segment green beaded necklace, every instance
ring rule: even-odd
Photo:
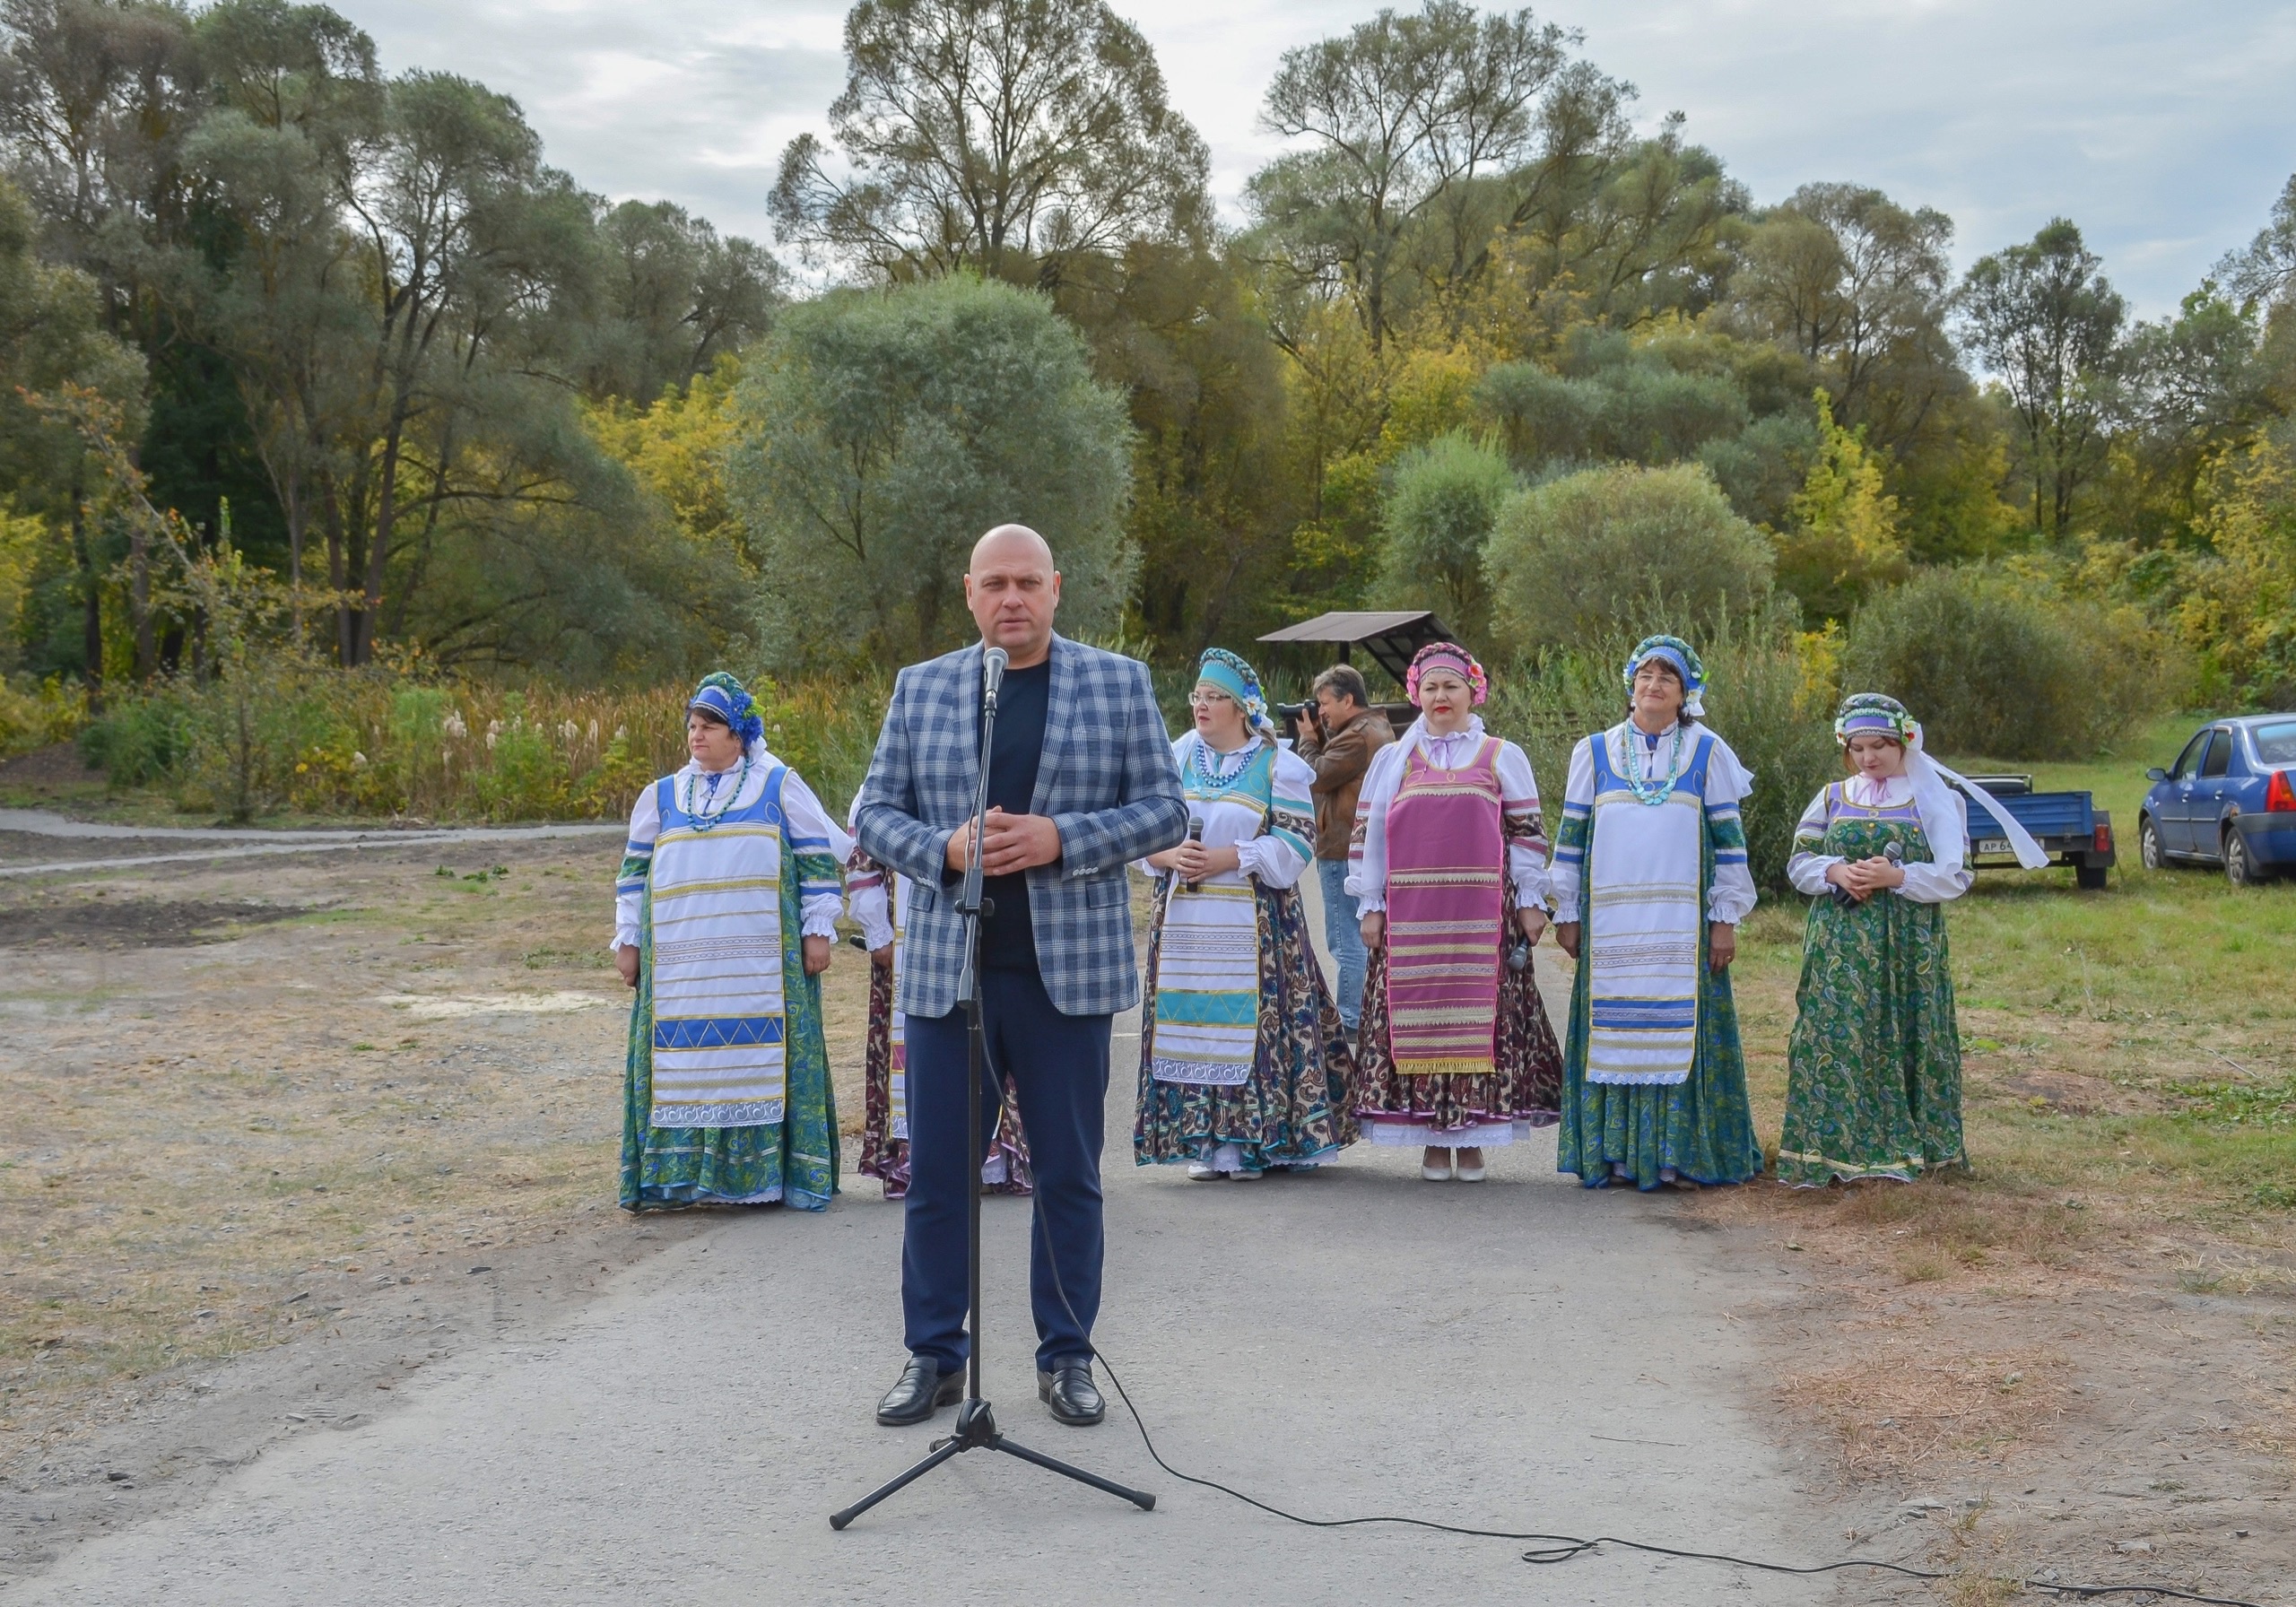
[[[745,751],[733,785],[726,792],[724,803],[712,813],[705,814],[696,808],[696,789],[701,773],[697,769],[688,776],[683,808],[696,832],[707,832],[721,822],[740,795],[751,769],[751,760]],[[709,795],[713,800],[716,796],[716,778],[725,772],[713,772]]]

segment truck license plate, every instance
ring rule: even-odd
[[[2010,843],[2005,839],[1982,839],[1975,844],[1975,852],[1981,855],[2007,855],[2010,851]]]

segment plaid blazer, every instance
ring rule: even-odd
[[[1182,790],[1144,664],[1054,636],[1045,739],[1031,812],[1053,819],[1062,839],[1061,859],[1027,871],[1031,925],[1042,981],[1055,1007],[1066,1015],[1109,1014],[1133,1006],[1140,997],[1126,871],[1128,862],[1180,843],[1188,824]],[[983,647],[977,644],[900,671],[856,813],[858,841],[871,856],[909,878],[912,885],[898,1010],[935,1018],[956,1008],[964,925],[955,909],[957,885],[945,878],[945,845],[970,817],[978,777],[978,717]]]

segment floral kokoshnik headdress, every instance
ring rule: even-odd
[[[720,718],[741,739],[745,749],[760,741],[763,734],[763,723],[752,695],[734,674],[720,671],[705,675],[687,706],[689,711],[700,710]]]
[[[1239,656],[1223,648],[1207,648],[1199,660],[1197,684],[1209,683],[1235,701],[1244,712],[1248,725],[1257,730],[1268,725],[1267,706],[1261,683],[1253,667]]]
[[[1694,650],[1680,638],[1663,634],[1648,637],[1637,646],[1625,665],[1622,678],[1631,698],[1636,673],[1653,658],[1670,665],[1680,678],[1684,693],[1681,714],[1688,718],[1703,718],[1702,694],[1708,682],[1701,662]]]
[[[1471,691],[1471,708],[1483,705],[1488,697],[1488,681],[1484,669],[1464,647],[1447,641],[1437,641],[1422,647],[1414,656],[1408,669],[1405,689],[1407,697],[1413,705],[1418,705],[1421,682],[1426,674],[1437,670],[1448,670],[1467,682]]]
[[[1860,734],[1881,734],[1907,746],[1918,745],[1922,729],[1903,705],[1895,699],[1879,693],[1857,693],[1844,700],[1833,725],[1837,742],[1845,747],[1852,737]]]
[[[1926,754],[1922,727],[1900,701],[1880,693],[1856,693],[1844,699],[1834,724],[1835,738],[1845,748],[1855,735],[1872,733],[1893,738],[1905,748],[1905,771],[1935,863],[1955,869],[1964,864],[1966,847],[1961,835],[1965,811],[1953,808],[1950,795],[1955,788],[1975,807],[1992,818],[1991,832],[1997,831],[2026,869],[2039,869],[2049,863],[2048,856],[2022,822],[1981,786]]]

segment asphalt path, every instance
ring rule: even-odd
[[[859,1178],[828,1213],[736,1212],[626,1273],[593,1303],[425,1367],[354,1427],[284,1439],[188,1504],[79,1546],[10,1595],[22,1603],[586,1603],[619,1595],[737,1603],[1523,1602],[1824,1602],[1832,1585],[1611,1551],[1549,1568],[1522,1562],[1523,1545],[1381,1526],[1331,1530],[1289,1524],[1157,1469],[1112,1392],[1110,1420],[1091,1430],[1055,1425],[1035,1400],[1026,1290],[1027,1201],[986,1202],[987,1393],[1014,1438],[1157,1495],[1151,1514],[1009,1457],[968,1453],[839,1533],[826,1516],[919,1457],[952,1420],[895,1431],[874,1424],[874,1401],[899,1371],[900,1212]],[[1132,1035],[1122,1035],[1109,1108],[1107,1297],[1098,1333],[1168,1460],[1316,1518],[1405,1513],[1470,1526],[1624,1536],[1796,1561],[1836,1555],[1842,1535],[1759,1420],[1767,1378],[1745,1316],[1793,1275],[1755,1276],[1674,1199],[1585,1192],[1554,1172],[1552,1131],[1493,1154],[1485,1184],[1422,1183],[1415,1152],[1357,1147],[1319,1175],[1206,1184],[1129,1164]]]

